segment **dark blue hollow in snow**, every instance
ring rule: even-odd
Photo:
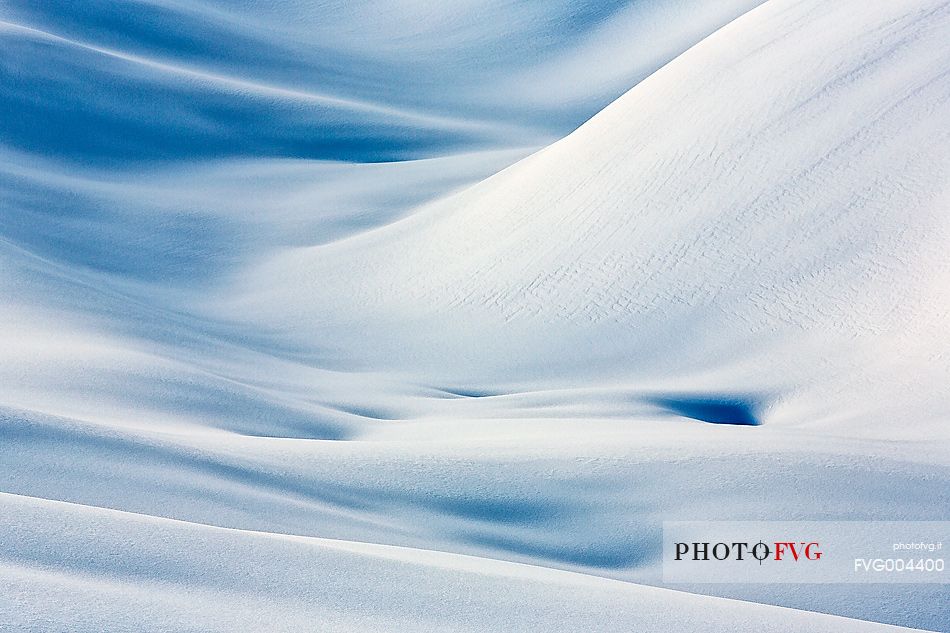
[[[649,399],[649,402],[664,409],[673,414],[709,423],[754,426],[762,424],[757,414],[760,407],[758,402],[753,398],[746,396],[702,395],[668,395]]]

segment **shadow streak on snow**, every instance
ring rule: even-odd
[[[42,454],[47,458],[60,454],[58,471],[71,472],[82,464],[91,469],[85,475],[113,479],[124,477],[138,478],[141,473],[149,472],[153,484],[159,487],[184,476],[198,489],[205,488],[210,481],[227,481],[253,489],[317,505],[362,510],[369,506],[362,498],[346,488],[285,472],[270,470],[265,466],[241,459],[226,458],[192,448],[157,441],[148,443],[119,435],[106,435],[79,427],[67,420],[55,418],[30,419],[15,411],[0,411],[0,439],[8,450],[19,445],[26,454]],[[72,501],[68,494],[63,500]],[[211,494],[207,488],[202,494]]]
[[[554,544],[535,542],[495,534],[493,535],[468,535],[467,541],[472,544],[501,550],[511,555],[533,559],[541,559],[558,564],[606,570],[616,570],[634,568],[660,557],[660,548],[654,543],[633,539],[629,542],[620,542],[586,545],[582,543],[572,544]]]
[[[503,392],[476,388],[460,387],[432,387],[438,392],[452,398],[464,398],[468,399],[477,398],[488,398],[503,395],[508,395]]]

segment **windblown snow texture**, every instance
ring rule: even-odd
[[[852,631],[896,630],[892,625],[950,632],[950,600],[945,585],[724,585],[662,588],[659,548],[663,520],[947,520],[950,501],[950,3],[946,0],[513,1],[236,2],[93,2],[0,2],[0,627],[12,631],[427,631]]]

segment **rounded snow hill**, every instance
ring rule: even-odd
[[[807,424],[832,421],[840,428],[880,438],[902,434],[911,420],[917,431],[946,435],[940,423],[950,412],[950,338],[946,333],[950,295],[950,154],[946,150],[950,135],[950,4],[945,0],[823,2],[772,0],[721,29],[649,77],[567,137],[459,194],[426,205],[402,221],[325,246],[287,250],[242,280],[246,299],[224,304],[256,319],[332,342],[357,366],[400,370],[421,380],[513,389],[589,385],[640,389],[663,398],[672,389],[712,400],[746,393],[763,411],[764,423]]]
[[[0,568],[9,600],[0,601],[0,620],[14,630],[34,630],[41,622],[44,630],[95,631],[238,631],[475,631],[710,631],[895,632],[912,630],[834,616],[685,593],[539,567],[417,549],[229,529],[0,493],[0,531],[6,550]]]

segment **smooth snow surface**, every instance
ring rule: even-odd
[[[0,610],[2,631],[874,631],[903,626],[950,632],[950,594],[944,585],[662,586],[658,538],[663,520],[950,520],[950,0],[549,2],[380,0],[373,2],[95,2],[0,2]]]

